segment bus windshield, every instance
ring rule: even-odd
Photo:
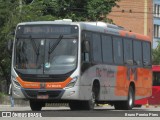
[[[62,36],[58,37],[60,38],[53,38],[55,39],[49,38],[51,39],[27,38],[23,38],[16,39],[15,44],[14,66],[14,68],[19,72],[23,74],[65,74],[69,72],[70,72],[76,68],[77,58],[77,51],[78,43],[77,38],[66,38]]]

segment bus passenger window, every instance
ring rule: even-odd
[[[151,53],[150,44],[147,42],[143,42],[143,65],[146,66],[151,66]]]
[[[142,66],[142,46],[140,41],[135,41],[133,42],[134,52],[134,64],[140,66]]]
[[[126,64],[127,62],[128,61],[133,61],[133,54],[132,41],[131,39],[124,39],[124,60]]]
[[[100,34],[93,33],[92,36],[93,42],[92,47],[93,61],[94,62],[102,62],[101,48],[101,41]]]
[[[82,33],[82,38],[83,40],[81,46],[81,53],[82,51],[81,57],[83,62],[89,62],[90,60],[90,43],[91,35],[93,35],[89,32],[86,32],[86,31]]]
[[[114,60],[115,64],[123,64],[123,52],[122,39],[117,37],[113,37],[113,44],[114,56]]]
[[[111,36],[106,36],[102,35],[102,50],[103,62],[106,63],[113,63],[113,53],[112,44],[112,40]]]

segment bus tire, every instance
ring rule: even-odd
[[[41,110],[44,105],[42,102],[38,102],[36,101],[30,100],[30,107],[32,111],[41,111]]]
[[[128,98],[127,101],[116,102],[114,105],[115,109],[120,110],[130,110],[134,107],[134,103],[135,97],[134,91],[132,87],[130,87],[129,90],[128,94]]]
[[[71,101],[70,103],[69,101],[69,106],[71,110],[80,110],[81,108],[81,106],[80,101]]]
[[[96,95],[96,88],[93,86],[91,94],[91,96],[90,100],[89,100],[85,102],[85,107],[84,105],[85,109],[86,110],[93,110],[95,105]]]
[[[141,105],[134,105],[134,107],[141,108],[143,106]]]
[[[91,95],[91,99],[86,101],[73,101],[69,102],[69,106],[71,110],[93,110],[95,105],[95,94],[94,90],[92,90]]]

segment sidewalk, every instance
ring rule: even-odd
[[[5,105],[3,106],[7,105],[11,105],[10,98],[10,96],[5,96],[1,98],[0,99],[0,105]],[[14,106],[29,106],[29,101],[21,100],[14,100]]]

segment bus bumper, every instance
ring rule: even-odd
[[[30,99],[37,100],[77,100],[81,99],[79,97],[79,90],[78,88],[80,87],[76,86],[72,87],[74,88],[62,89],[50,89],[52,90],[44,89],[29,89],[21,88],[13,87],[13,98],[18,99],[25,99],[32,100]]]

